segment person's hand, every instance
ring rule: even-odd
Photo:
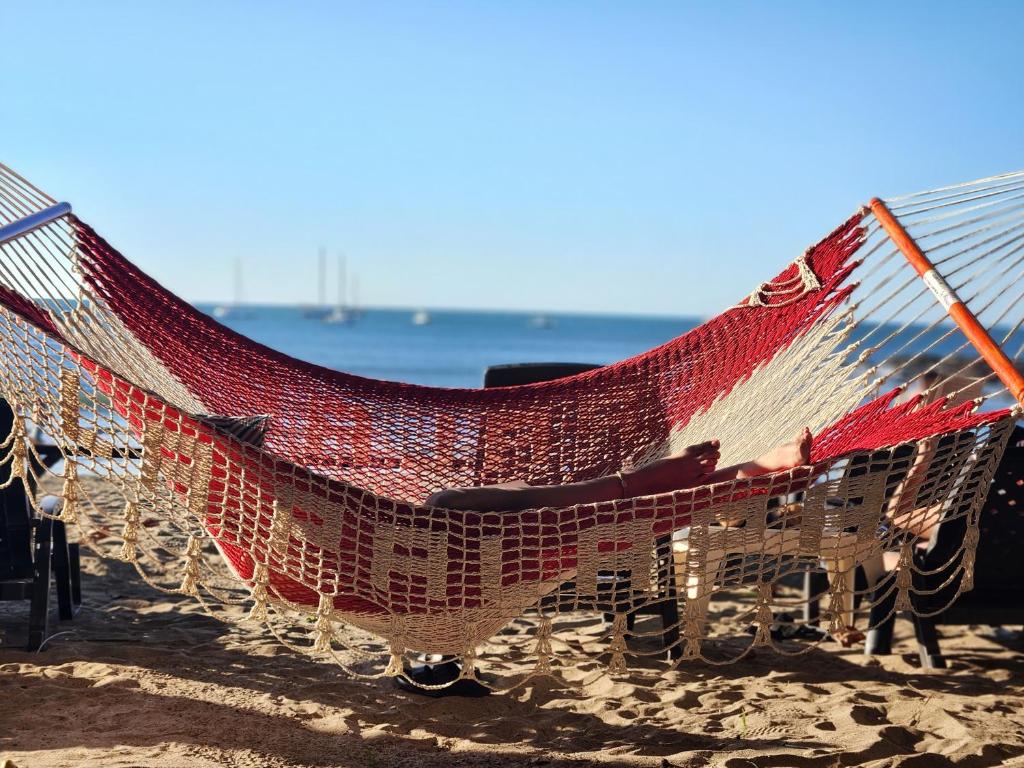
[[[698,486],[704,478],[714,470],[720,457],[719,440],[711,440],[695,445],[689,446],[679,453],[621,473],[627,494],[632,497],[663,493]]]

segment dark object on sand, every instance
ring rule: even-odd
[[[407,668],[404,673],[393,678],[396,685],[407,692],[434,698],[449,696],[456,696],[468,698],[476,698],[488,696],[491,692],[480,673],[475,673],[474,679],[459,679],[463,669],[462,662],[455,660],[448,660],[436,655],[420,655],[421,663]],[[429,686],[444,686],[433,689]]]
[[[35,518],[28,502],[27,492],[21,482],[14,482],[0,492],[0,600],[30,600],[29,626],[27,651],[39,650],[47,635],[51,574],[56,584],[60,620],[72,619],[81,603],[79,560],[79,547],[77,543],[68,544],[65,526],[62,522],[48,518]],[[10,434],[14,424],[15,415],[8,403],[0,399],[0,434]],[[52,466],[62,457],[56,446],[38,445],[35,449],[46,468]],[[0,484],[10,478],[13,457],[0,466]],[[33,466],[33,476],[43,467]],[[35,456],[27,460],[36,464]]]
[[[1011,435],[1006,451],[996,471],[987,497],[980,512],[979,535],[973,579],[973,589],[961,595],[950,607],[933,617],[919,616],[916,612],[927,613],[947,603],[960,584],[963,575],[952,571],[960,566],[962,555],[956,555],[967,533],[967,521],[961,514],[941,523],[930,545],[914,553],[917,569],[936,573],[914,573],[912,596],[914,611],[909,612],[914,625],[922,666],[926,668],[945,667],[946,663],[940,651],[936,626],[940,624],[978,624],[995,626],[1024,625],[1024,559],[1020,556],[1024,543],[1024,428],[1018,426]],[[869,654],[890,654],[894,620],[892,613],[896,590],[890,590],[889,598],[873,604],[870,625],[878,625],[868,634],[865,652]],[[890,587],[893,576],[889,574],[877,586],[874,600],[879,600]],[[942,586],[953,575],[951,583]]]

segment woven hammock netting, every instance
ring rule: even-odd
[[[439,389],[363,378],[305,363],[253,342],[191,307],[143,273],[82,221],[14,172],[0,165],[0,393],[16,411],[15,427],[2,446],[13,482],[58,490],[64,501],[52,514],[77,529],[84,544],[132,564],[155,589],[196,596],[213,615],[243,603],[252,627],[264,626],[289,647],[335,661],[354,675],[392,675],[420,652],[460,657],[463,676],[512,651],[506,630],[518,626],[516,654],[532,657],[530,673],[496,683],[508,687],[589,660],[612,672],[739,659],[759,645],[798,654],[816,646],[773,638],[773,617],[797,610],[806,597],[788,586],[797,573],[817,569],[829,575],[821,600],[825,627],[863,627],[872,594],[855,580],[855,569],[896,551],[895,609],[934,613],[971,585],[979,509],[1016,416],[1001,385],[865,207],[727,311],[665,345],[613,365],[548,383],[484,390]],[[1024,174],[1011,174],[885,202],[1010,357],[1019,357],[1024,300]],[[437,489],[507,482],[564,483],[593,478],[713,437],[721,440],[721,466],[754,458],[807,425],[814,434],[811,466],[762,477],[592,505],[496,513],[426,507],[425,499]],[[965,520],[965,542],[944,566],[941,590],[917,588],[915,554],[940,521]],[[238,441],[201,415],[270,416],[262,447]],[[607,617],[603,636],[585,646],[559,632],[582,614]],[[49,471],[33,459],[40,434],[57,443],[65,460]],[[727,620],[715,611],[721,593],[745,607]],[[667,626],[631,618],[671,603],[676,613],[660,611]]]

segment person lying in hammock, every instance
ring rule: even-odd
[[[525,480],[486,486],[444,489],[433,494],[426,501],[427,505],[450,509],[485,511],[512,511],[545,507],[563,507],[665,493],[704,485],[754,477],[797,467],[809,463],[812,438],[810,431],[806,426],[793,440],[782,443],[752,461],[717,469],[720,441],[713,440],[690,446],[675,454],[640,466],[594,479],[558,485],[529,485]]]

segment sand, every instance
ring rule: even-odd
[[[943,628],[943,646],[952,668],[930,672],[918,670],[910,624],[899,622],[893,656],[866,660],[861,649],[825,644],[802,657],[786,658],[764,650],[733,666],[692,665],[661,675],[610,680],[595,664],[567,671],[571,685],[538,682],[513,693],[481,699],[429,699],[400,692],[387,680],[366,682],[345,678],[336,668],[290,652],[249,626],[223,623],[206,615],[193,600],[161,596],[140,582],[128,566],[84,555],[84,609],[74,621],[53,624],[54,635],[40,654],[23,652],[28,606],[0,603],[0,766],[5,758],[20,768],[164,766],[580,766],[587,765],[764,767],[768,766],[979,767],[1024,764],[1024,662],[1017,634],[986,628]],[[599,620],[567,616],[560,642],[584,642],[600,633]],[[488,670],[500,675],[521,672],[513,660]]]

